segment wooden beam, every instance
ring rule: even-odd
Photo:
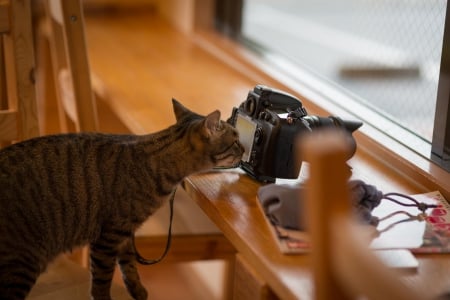
[[[221,259],[234,259],[236,251],[226,238],[221,234],[204,234],[200,235],[178,235],[172,236],[171,247],[166,257],[162,262],[167,263],[183,262],[204,260]],[[156,259],[160,257],[166,246],[167,236],[136,236],[135,241],[138,252],[144,257],[148,259]]]

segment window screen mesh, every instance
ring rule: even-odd
[[[247,0],[244,5],[242,32],[245,37],[271,51],[284,55],[294,63],[335,84],[372,109],[427,141],[431,142],[435,109],[446,5],[446,1],[436,0],[375,0],[371,1],[355,0],[317,0],[313,1],[295,0]]]

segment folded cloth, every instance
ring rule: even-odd
[[[304,208],[304,203],[303,198],[300,194],[303,190],[303,185],[291,185],[269,184],[259,188],[258,193],[258,198],[263,208],[264,212],[274,225],[278,225],[288,229],[304,230],[306,226],[306,222],[300,213]]]
[[[258,198],[263,208],[264,212],[273,224],[289,229],[301,230],[302,231],[306,229],[305,213],[300,212],[305,209],[304,196],[305,188],[305,184],[291,185],[269,184],[259,188],[258,193]],[[350,200],[358,219],[364,223],[377,226],[379,220],[371,215],[372,210],[379,205],[383,197],[383,193],[374,186],[367,184],[360,180],[351,180],[349,183]]]

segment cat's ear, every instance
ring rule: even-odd
[[[216,110],[205,117],[204,126],[204,132],[206,136],[206,137],[210,137],[212,135],[217,131],[221,129],[221,125],[220,120],[221,114],[219,110]]]
[[[172,98],[173,108],[176,119],[178,121],[185,115],[192,112],[184,106],[178,101],[176,99]]]

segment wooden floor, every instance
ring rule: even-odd
[[[196,263],[159,264],[151,266],[140,266],[138,267],[143,285],[147,288],[148,294],[148,298],[154,300],[208,300],[221,299],[221,294],[212,290],[203,283],[197,282],[199,278],[192,277],[192,269],[194,264],[197,264],[197,268],[203,268],[210,276],[214,274],[218,264],[215,262],[198,262]],[[120,277],[120,273],[116,270],[115,277],[115,282],[119,285],[124,286]],[[211,263],[215,266],[210,266]],[[214,276],[211,278],[214,280]]]
[[[200,263],[184,263],[170,264],[164,263],[151,266],[139,266],[139,271],[143,285],[147,288],[149,299],[158,300],[170,300],[221,299],[221,293],[214,292],[209,288],[198,281],[199,279],[192,275],[192,270],[193,264],[213,272],[219,262],[201,262],[200,264],[209,264],[206,266],[197,265]],[[48,300],[59,299],[72,300],[89,299],[90,281],[90,276],[87,270],[82,268],[77,264],[67,259],[67,257],[62,256],[51,263],[47,271],[39,277],[37,282],[26,299],[35,300]],[[116,270],[114,278],[114,283],[111,290],[111,294],[114,299],[127,300],[132,299],[124,287],[123,281],[120,277],[120,271]]]

